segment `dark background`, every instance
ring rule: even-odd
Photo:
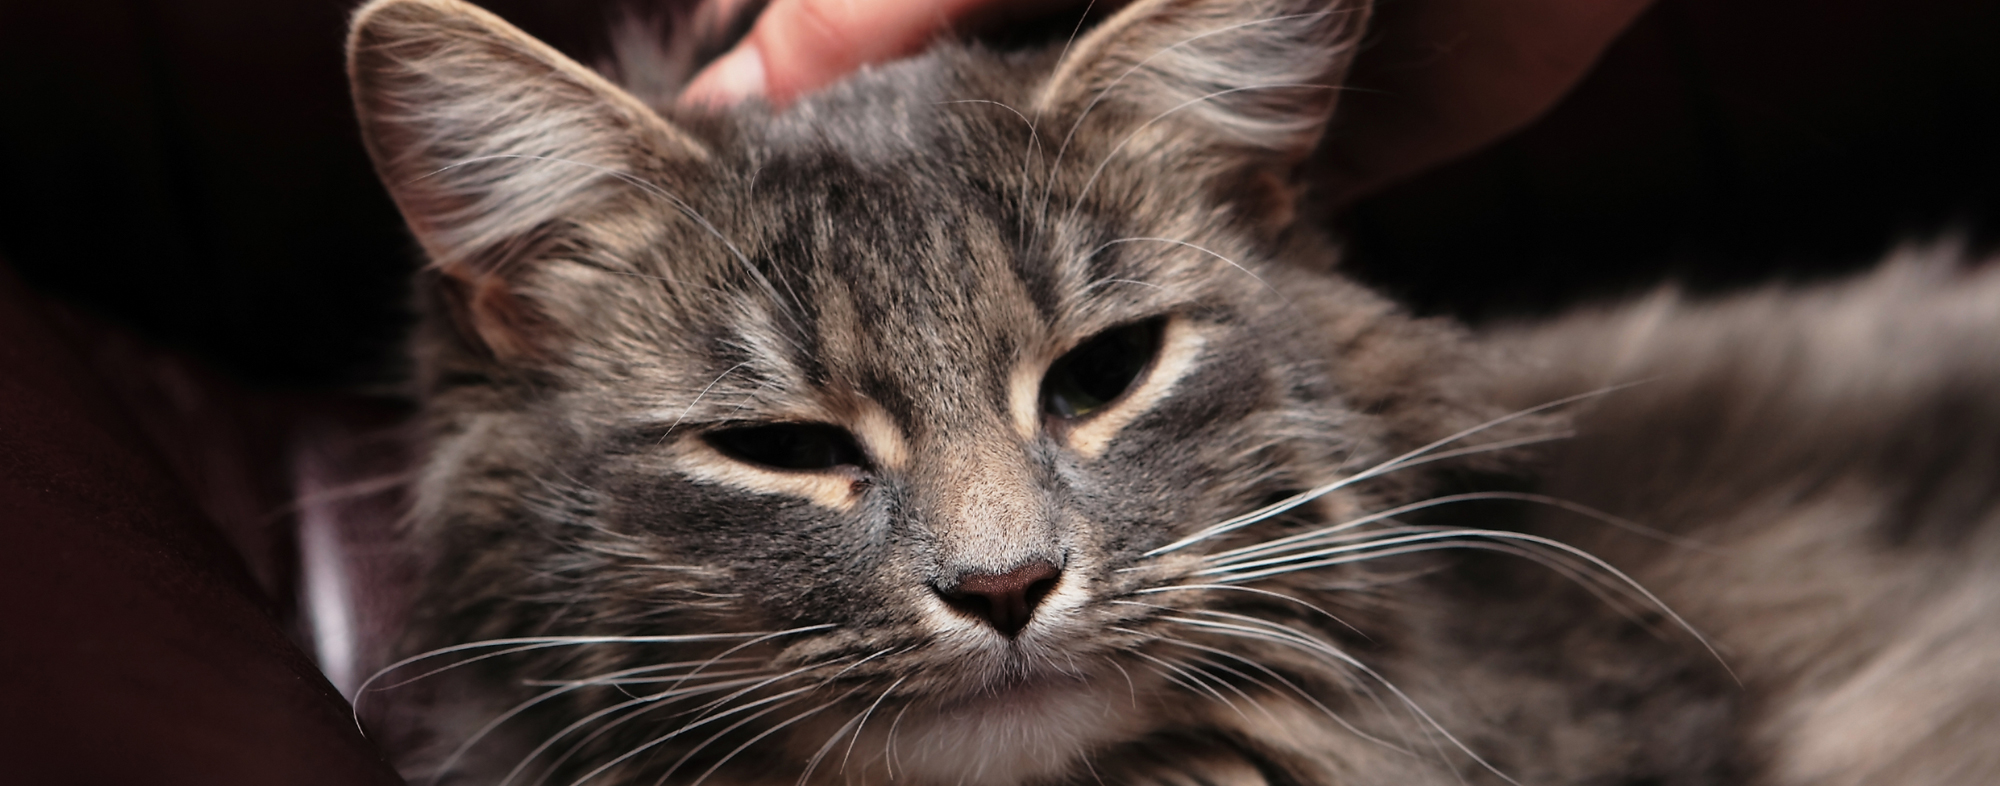
[[[356,138],[340,63],[346,0],[0,0],[0,598],[0,782],[67,784],[391,784],[397,780],[303,651],[294,609],[299,531],[331,533],[361,547],[392,541],[397,509],[406,403],[351,394],[394,377],[412,249]],[[2000,229],[2000,3],[1979,0],[1661,0],[1560,107],[1521,134],[1366,200],[1336,221],[1350,241],[1349,268],[1425,310],[1482,320],[1528,315],[1677,280],[1706,292],[1768,280],[1822,277],[1866,266],[1897,240],[1953,231],[1983,243]],[[585,61],[601,46],[612,0],[496,0],[488,6]],[[354,585],[390,604],[410,572],[357,568]]]
[[[1971,0],[1663,0],[1617,43],[1596,71],[1553,112],[1518,136],[1363,201],[1339,222],[1350,241],[1349,268],[1425,310],[1481,319],[1538,313],[1675,279],[1706,290],[1777,278],[1820,276],[1865,266],[1894,241],[1955,229],[1983,242],[2000,226],[2000,3]],[[392,379],[411,248],[355,137],[340,61],[346,0],[0,0],[0,253],[31,285],[263,386],[323,388]],[[587,62],[600,49],[611,1],[493,0],[492,9]]]

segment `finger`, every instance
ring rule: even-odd
[[[826,84],[863,65],[888,60],[912,52],[974,8],[992,0],[775,0],[763,13],[745,40],[698,75],[683,94],[682,102],[711,105],[732,103],[758,95],[775,104],[784,104],[799,95]]]
[[[1612,43],[1653,0],[1435,0],[1381,4],[1373,25],[1382,34],[1379,43],[1360,55],[1346,96],[1315,166],[1317,179],[1340,202],[1349,201],[1390,182],[1467,153],[1528,124],[1558,102],[1585,75]]]

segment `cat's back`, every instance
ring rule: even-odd
[[[1626,308],[1588,313],[1498,338],[1508,348],[1506,396],[1521,406],[1616,385],[1580,410],[1576,437],[1554,453],[1539,491],[1658,529],[1683,542],[1672,546],[1551,513],[1541,527],[1624,568],[1706,635],[1744,684],[1743,733],[1779,783],[1968,783],[2000,775],[1994,720],[2000,717],[2000,365],[2000,266],[1957,266],[1946,251],[1902,251],[1870,277],[1812,289],[1777,288],[1706,303],[1664,293]]]

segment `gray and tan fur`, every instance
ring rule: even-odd
[[[1842,288],[1690,304],[1665,295],[1634,307],[1486,337],[1418,318],[1331,272],[1334,251],[1292,216],[1296,168],[1316,143],[1368,14],[1359,2],[1142,0],[1065,45],[1006,53],[957,44],[863,74],[777,114],[754,107],[714,117],[646,103],[490,15],[455,0],[376,0],[358,12],[349,50],[358,111],[376,164],[428,257],[416,353],[429,434],[411,535],[433,562],[399,666],[381,676],[399,757],[418,783],[1027,784],[1976,784],[2000,780],[2000,358],[2000,274],[1909,260]],[[1051,372],[1110,335],[1142,335],[1129,385],[1085,415],[1053,407]],[[796,435],[798,455],[729,447],[744,433]],[[995,612],[1010,597],[1033,616]]]

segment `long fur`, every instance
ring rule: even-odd
[[[926,786],[1063,784],[1830,783],[1980,784],[2000,777],[1992,736],[2000,710],[2000,585],[1987,569],[2000,554],[2000,274],[1920,259],[1838,288],[1692,303],[1674,296],[1486,336],[1409,314],[1333,272],[1334,247],[1293,218],[1296,167],[1320,137],[1368,15],[1365,2],[1143,0],[1072,41],[1009,52],[955,44],[859,75],[779,114],[754,106],[711,117],[644,100],[458,0],[375,0],[357,13],[349,54],[364,138],[430,263],[419,276],[426,314],[414,340],[427,429],[411,538],[433,564],[405,641],[362,698],[416,783],[908,783]],[[1125,391],[1074,418],[1051,405],[1064,367],[1135,324],[1158,326]],[[728,446],[732,429],[813,423],[852,445],[837,462],[787,470]],[[1040,570],[1026,627],[1010,631],[962,588]],[[674,77],[628,73],[653,61],[628,50],[617,67],[643,93]]]

